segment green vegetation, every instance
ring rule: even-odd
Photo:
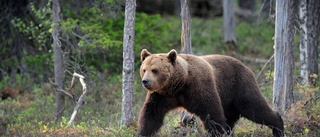
[[[75,105],[74,101],[66,96],[66,106],[64,116],[61,123],[55,123],[55,91],[48,79],[53,77],[53,57],[51,49],[51,20],[49,14],[51,15],[50,2],[41,10],[31,4],[31,11],[34,18],[30,21],[24,18],[14,18],[11,23],[20,32],[22,36],[28,39],[34,52],[30,53],[28,48],[21,51],[23,56],[19,57],[9,55],[7,47],[2,48],[0,57],[7,57],[1,60],[0,67],[4,70],[15,70],[20,69],[21,71],[9,74],[2,73],[0,77],[0,94],[9,93],[14,96],[0,101],[0,136],[118,136],[131,136],[136,133],[136,125],[127,128],[120,125],[121,110],[121,95],[122,45],[124,17],[121,13],[110,13],[104,8],[82,8],[78,10],[71,10],[69,3],[64,4],[63,13],[64,17],[61,23],[61,39],[66,51],[66,55],[69,59],[66,63],[67,69],[65,87],[70,87],[71,76],[70,72],[75,71],[85,76],[89,92],[85,98],[85,104],[80,109],[73,124],[66,126]],[[274,31],[273,24],[266,22],[257,23],[237,22],[236,33],[238,44],[235,50],[226,46],[223,41],[222,17],[211,19],[193,18],[191,31],[194,54],[200,55],[213,53],[245,56],[252,58],[261,58],[268,59],[273,53],[273,38]],[[138,119],[139,111],[145,98],[145,91],[141,86],[138,71],[140,63],[139,55],[142,48],[146,48],[152,53],[166,52],[173,48],[180,50],[180,37],[181,33],[180,18],[170,16],[152,15],[137,12],[135,31],[135,58],[136,62],[135,87],[133,107],[134,121]],[[288,136],[320,136],[320,110],[319,87],[303,86],[297,85],[295,89],[297,102],[290,107],[285,118],[286,132]],[[173,111],[165,119],[165,124],[157,136],[205,136],[204,131],[191,127],[184,128],[179,126],[179,112]],[[242,119],[238,124],[235,130],[235,136],[271,136],[271,130],[246,120]],[[270,104],[272,99],[272,82],[268,83],[260,87]],[[259,83],[272,80],[272,65],[269,66],[258,79]],[[244,62],[257,74],[264,64],[260,64],[248,61]],[[76,84],[76,94],[81,95],[81,84]],[[8,40],[1,43],[11,42]],[[114,2],[109,0],[104,2]]]

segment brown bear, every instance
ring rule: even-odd
[[[142,136],[150,136],[154,134],[159,130],[163,123],[164,118],[167,112],[174,109],[182,107],[190,113],[194,114],[200,118],[206,130],[213,135],[232,134],[232,130],[235,124],[241,116],[260,124],[266,125],[272,129],[274,136],[284,136],[284,126],[281,116],[270,108],[260,91],[252,71],[237,59],[228,56],[220,55],[216,55],[198,56],[186,54],[178,54],[174,49],[167,53],[155,54],[151,54],[145,48],[141,52],[141,58],[140,75],[142,79],[142,85],[148,90],[144,104],[140,112],[138,123],[138,134]]]

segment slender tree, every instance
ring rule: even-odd
[[[181,53],[192,54],[191,33],[190,35],[191,29],[191,18],[189,8],[189,0],[180,0],[181,6],[181,19],[182,25],[181,42]]]
[[[224,36],[224,40],[227,44],[236,45],[235,28],[234,13],[233,0],[223,0],[223,22]]]
[[[294,8],[294,1],[288,0],[276,0],[276,11],[275,34],[275,63],[274,74],[273,97],[274,109],[280,112],[280,113],[284,113],[285,109],[291,104],[293,103],[293,75],[294,61],[293,50],[294,44],[293,40],[294,32],[294,17],[295,19],[294,13],[295,9]]]
[[[132,102],[134,87],[134,35],[135,16],[136,4],[136,0],[126,0],[125,5],[125,21],[124,28],[123,49],[123,72],[122,77],[123,81],[122,90],[122,114],[121,121],[122,125],[130,126],[132,123]]]
[[[181,42],[181,53],[190,54],[192,54],[191,33],[190,35],[191,27],[191,17],[189,9],[189,1],[191,0],[180,0],[181,8],[181,19],[182,25]],[[194,118],[192,114],[191,114],[186,111],[182,111],[180,119],[180,125],[181,123],[184,127],[185,126]]]
[[[307,21],[307,0],[300,0],[299,3],[299,10],[300,28],[300,43],[299,47],[300,51],[300,75],[302,79],[301,83],[304,84],[305,84],[309,81],[309,77],[308,60],[308,48],[310,48],[308,45],[308,37],[307,32],[308,34]]]
[[[54,26],[53,27],[52,35],[53,39],[54,59],[54,68],[55,84],[59,87],[57,88],[63,89],[63,85],[65,76],[64,75],[64,71],[63,56],[61,48],[61,43],[59,39],[60,33],[59,35],[60,23],[60,7],[59,0],[53,0],[52,2],[53,22]],[[62,92],[58,91],[56,91],[56,105],[57,103],[56,114],[57,122],[59,122],[60,121],[63,114],[64,106],[64,97]]]
[[[314,77],[310,79],[310,75],[314,74],[318,75],[318,52],[319,54],[318,48],[319,42],[320,20],[320,1],[318,0],[300,0],[299,6],[300,28],[300,66],[301,70],[300,71],[300,75],[302,79],[302,84],[309,83],[314,84]]]

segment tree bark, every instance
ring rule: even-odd
[[[63,85],[65,76],[64,75],[64,71],[63,56],[61,48],[61,43],[59,39],[60,19],[60,9],[59,0],[53,0],[52,2],[53,20],[53,24],[54,24],[52,33],[54,50],[54,66],[55,84],[61,89],[63,89]],[[58,91],[56,91],[56,105],[57,103],[56,114],[57,122],[60,122],[61,118],[63,114],[64,108],[64,97],[62,92]]]
[[[122,112],[121,121],[122,125],[130,126],[132,123],[132,101],[134,86],[134,34],[135,16],[136,4],[136,0],[126,0],[125,7],[125,23],[124,28],[123,49],[123,72],[122,77],[123,81],[122,90]]]
[[[181,19],[182,25],[181,42],[181,53],[192,54],[191,33],[190,35],[191,27],[191,18],[189,8],[189,0],[180,0],[181,6]]]
[[[294,44],[293,40],[294,32],[294,2],[292,1],[280,0],[276,0],[276,12],[275,35],[275,64],[274,73],[275,71],[273,90],[273,97],[274,109],[280,112],[280,113],[284,113],[286,108],[293,103],[293,75],[294,61],[293,50]]]
[[[54,24],[52,33],[54,49],[54,66],[55,84],[61,89],[63,89],[64,77],[64,71],[63,56],[61,48],[61,43],[59,39],[60,19],[60,9],[59,0],[53,0],[52,2],[53,20],[53,24]],[[57,103],[56,114],[57,122],[60,122],[61,118],[63,114],[64,108],[64,97],[62,92],[58,91],[56,91],[56,105]]]
[[[223,20],[224,36],[224,40],[227,44],[236,45],[235,28],[234,13],[233,0],[223,0]]]
[[[308,42],[308,38],[307,17],[307,0],[300,0],[299,6],[299,10],[300,28],[300,43],[299,47],[300,51],[300,75],[302,79],[301,82],[302,84],[306,84],[309,80],[308,57],[308,47],[309,49]]]
[[[302,79],[301,84],[305,84],[309,82],[314,85],[316,80],[314,76],[313,78],[309,77],[314,74],[318,75],[318,47],[319,43],[320,15],[320,2],[317,0],[300,0],[299,6],[300,28],[300,75]]]
[[[307,32],[308,42],[308,46],[311,48],[308,48],[308,58],[309,76],[314,74],[318,75],[318,59],[319,51],[318,47],[319,45],[319,41],[320,21],[320,1],[318,0],[308,0],[307,3],[307,26],[308,30]],[[313,86],[315,83],[316,79],[317,78],[313,77],[309,80]]]

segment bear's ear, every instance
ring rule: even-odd
[[[177,58],[177,54],[176,50],[172,49],[168,54],[167,52],[167,57],[171,62],[171,63],[175,62],[176,58]]]
[[[145,49],[144,48],[141,52],[141,61],[144,61],[146,57],[147,57],[152,54],[150,53]]]

